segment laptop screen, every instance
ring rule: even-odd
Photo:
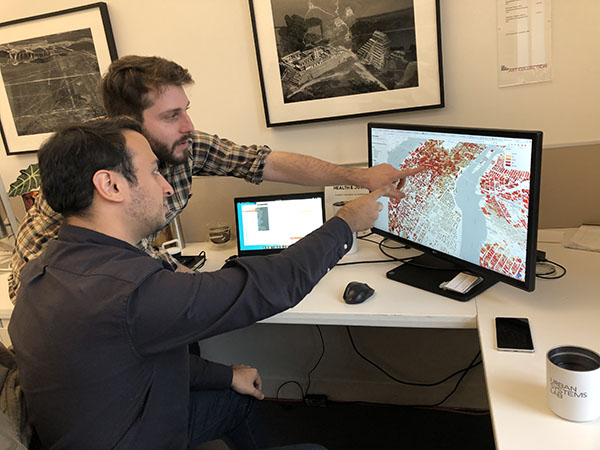
[[[288,247],[319,227],[325,222],[324,194],[320,192],[315,193],[287,194],[265,196],[239,197],[234,199],[236,222],[238,256],[261,255],[276,253]]]

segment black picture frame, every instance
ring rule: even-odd
[[[36,152],[43,141],[63,123],[91,119],[104,114],[98,85],[101,75],[117,57],[117,53],[106,3],[100,2],[0,23],[0,130],[7,154],[12,155]]]
[[[306,12],[307,2],[303,0],[249,0],[250,11],[266,122],[267,127],[272,127],[395,112],[419,110],[444,107],[441,33],[439,0],[397,0],[397,9],[390,10],[389,1],[369,0],[348,1],[344,10],[326,11],[320,6]]]

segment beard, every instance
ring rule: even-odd
[[[146,192],[135,185],[132,190],[132,201],[128,207],[128,215],[136,220],[135,222],[139,228],[138,232],[141,236],[146,237],[161,231],[167,226],[168,222],[166,216],[166,212],[161,204],[160,208],[157,201],[152,202],[151,196]]]
[[[159,160],[168,164],[177,165],[185,163],[190,156],[190,151],[189,147],[185,149],[181,156],[177,157],[175,155],[175,148],[179,145],[189,141],[192,137],[191,132],[174,143],[170,148],[162,142],[150,136],[150,135],[146,130],[146,137],[153,151]]]

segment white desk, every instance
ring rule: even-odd
[[[295,307],[263,321],[264,323],[297,324],[344,325],[434,328],[476,328],[476,302],[458,302],[398,283],[385,277],[385,272],[398,266],[398,262],[385,263],[339,266],[326,275],[303,301]],[[183,254],[196,254],[203,249],[207,255],[207,263],[201,270],[217,270],[222,266],[225,259],[237,252],[235,245],[227,244],[223,247],[211,243],[187,244]],[[367,282],[375,291],[375,295],[360,305],[348,305],[341,299],[344,290],[349,281]],[[359,252],[345,256],[339,263],[355,261],[388,259],[379,251],[377,245],[358,240]],[[404,251],[386,250],[392,254],[407,256],[421,253]]]
[[[268,323],[349,325],[440,328],[478,328],[497,450],[568,449],[600,449],[600,420],[580,424],[568,422],[554,415],[547,407],[545,393],[545,353],[556,345],[580,345],[600,352],[600,254],[566,249],[560,244],[540,244],[539,248],[547,251],[547,257],[567,267],[567,276],[557,280],[537,279],[534,293],[528,293],[500,282],[473,300],[463,303],[389,280],[385,276],[386,271],[396,266],[396,262],[337,267],[323,278],[310,294],[296,307],[264,321]],[[530,319],[536,350],[534,354],[499,352],[495,348],[494,316],[523,316]],[[344,287],[351,280],[365,281],[376,290],[376,295],[361,305],[346,305],[341,298]],[[217,270],[224,259],[236,252],[234,246],[220,247],[210,243],[189,245],[186,249],[190,254],[205,250],[209,259],[204,270]],[[341,262],[384,259],[375,245],[359,241],[359,252],[345,257]]]
[[[546,405],[545,390],[545,353],[556,345],[581,345],[600,352],[600,298],[598,276],[600,272],[600,254],[565,249],[559,244],[540,244],[540,248],[547,251],[548,258],[566,266],[569,274],[558,280],[538,280],[534,293],[528,293],[502,283],[497,284],[473,300],[462,303],[386,279],[385,272],[399,263],[384,263],[338,267],[331,271],[298,306],[264,321],[268,323],[347,325],[440,328],[478,328],[497,450],[568,449],[600,449],[600,420],[580,424],[568,422],[555,416]],[[495,348],[493,318],[500,315],[525,316],[530,319],[536,348],[535,354],[499,353]],[[193,254],[203,250],[207,253],[207,262],[203,270],[216,270],[237,250],[231,243],[220,246],[210,243],[188,244],[183,254]],[[376,290],[376,295],[361,305],[346,305],[341,298],[344,287],[352,280],[365,281]],[[7,292],[7,273],[0,273],[0,319],[6,327],[12,308]],[[359,252],[345,257],[342,261],[383,259],[376,245],[359,241]],[[0,329],[0,337],[7,331]]]
[[[600,352],[600,253],[595,253],[565,249],[560,244],[540,244],[539,248],[547,251],[547,257],[565,266],[568,271],[566,276],[557,280],[537,280],[534,293],[527,293],[499,283],[488,291],[476,298],[478,327],[497,450],[540,449],[600,449],[600,420],[587,423],[574,423],[558,418],[547,407],[545,387],[546,382],[545,357],[548,350],[559,345],[578,345]],[[529,317],[536,351],[532,354],[502,352],[495,350],[494,320],[496,316]]]

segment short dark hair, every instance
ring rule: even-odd
[[[43,143],[38,154],[42,193],[52,209],[66,216],[81,214],[91,206],[94,195],[93,175],[99,170],[105,169],[115,171],[123,175],[130,184],[138,184],[130,153],[126,148],[124,130],[132,130],[142,134],[142,127],[140,123],[128,117],[94,119],[84,123],[67,125],[59,130]]]
[[[113,61],[108,70],[103,77],[101,83],[101,89],[104,106],[108,116],[127,115],[133,117],[142,122],[142,115],[144,110],[152,105],[147,94],[152,90],[159,91],[163,88],[170,85],[179,86],[185,86],[194,82],[188,70],[173,62],[160,57],[148,57],[132,55],[128,55]]]

